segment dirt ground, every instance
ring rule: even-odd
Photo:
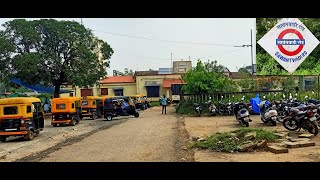
[[[174,107],[168,107],[168,115],[162,115],[160,107],[153,107],[153,108],[143,111],[140,117],[131,119],[125,122],[95,133],[85,138],[78,142],[69,145],[63,146],[59,149],[43,156],[39,156],[30,161],[53,162],[128,162],[133,161],[137,162],[141,161],[146,162],[166,162],[181,161],[179,150],[179,143],[178,132],[183,130],[178,130],[179,120],[176,116]]]
[[[34,157],[43,151],[47,151],[49,149],[54,149],[61,145],[70,143],[78,141],[83,138],[90,134],[103,129],[111,127],[113,125],[124,122],[129,118],[124,118],[113,121],[103,121],[102,119],[92,120],[85,118],[80,123],[75,126],[54,127],[50,124],[51,119],[45,119],[45,126],[44,130],[40,132],[38,136],[34,137],[34,139],[29,141],[25,141],[22,137],[9,137],[6,142],[0,142],[0,162],[24,161],[28,161],[29,157]]]
[[[195,150],[194,155],[194,160],[198,162],[320,162],[320,135],[319,135],[311,139],[316,143],[316,146],[312,147],[297,148],[293,149],[289,149],[289,153],[281,154],[276,154],[269,152],[257,152],[235,153],[221,153],[204,150]],[[185,128],[189,134],[190,138],[195,137],[200,137],[209,135],[218,132],[224,132],[234,130],[242,126],[235,120],[234,116],[218,116],[216,117],[184,117]],[[251,116],[253,122],[251,122],[250,127],[272,129],[288,132],[283,126],[282,123],[278,123],[276,127],[269,125],[263,124],[259,116]],[[289,135],[294,137],[298,135],[297,133],[293,132]],[[303,129],[301,132],[306,133]],[[191,141],[189,139],[189,144]]]

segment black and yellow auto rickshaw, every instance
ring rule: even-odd
[[[10,136],[23,136],[24,140],[29,140],[33,139],[34,135],[39,133],[43,130],[44,126],[44,117],[43,110],[41,105],[41,101],[39,98],[27,97],[15,97],[9,98],[0,99],[0,141],[2,142],[6,141],[6,138]]]
[[[136,109],[144,110],[145,108],[144,102],[143,104],[142,101],[142,96],[140,95],[130,95],[129,97],[132,99],[135,105]]]
[[[63,98],[53,98],[52,101],[52,119],[51,124],[55,127],[58,125],[66,125],[64,124],[76,126],[75,125],[82,119],[82,111],[80,102],[81,98],[75,97],[65,97]]]
[[[150,108],[151,106],[151,104],[149,100],[148,100],[146,95],[144,94],[140,94],[142,101],[142,102],[145,106],[145,108]]]
[[[104,118],[109,121],[110,121],[114,118],[112,117],[123,116],[129,116],[131,115],[135,117],[139,117],[139,112],[137,111],[135,106],[132,100],[129,96],[116,96],[114,97],[110,97],[105,99],[104,102]],[[124,111],[122,108],[122,103],[123,101],[127,101],[129,105],[129,107],[127,111]]]
[[[89,118],[94,119],[98,118],[98,115],[96,115],[100,112],[96,112],[100,110],[100,108],[98,108],[98,105],[101,104],[101,100],[99,98],[101,97],[95,96],[86,96],[88,97],[83,97],[82,101],[81,99],[82,116],[83,117],[91,117]]]

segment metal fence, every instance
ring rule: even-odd
[[[270,99],[275,99],[282,98],[283,93],[288,98],[290,93],[282,90],[274,90],[272,91],[254,91],[234,92],[221,92],[205,94],[184,94],[180,95],[180,102],[187,101],[202,103],[206,102],[210,99],[208,98],[211,97],[211,101],[215,102],[224,101],[229,101],[229,100],[233,102],[240,101],[240,99],[244,96],[245,101],[249,102],[251,98],[255,98],[258,93],[260,97],[265,96],[266,96]]]

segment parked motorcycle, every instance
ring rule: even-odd
[[[197,115],[200,117],[201,117],[202,113],[203,110],[201,105],[198,103],[194,103],[194,110],[195,110]]]
[[[211,116],[216,116],[217,110],[216,106],[212,103],[211,98],[212,97],[209,97],[209,101],[205,103],[208,105],[209,113]]]
[[[260,111],[260,115],[261,119],[264,123],[268,123],[274,125],[272,126],[276,126],[276,122],[278,119],[278,114],[276,109],[276,105],[271,105],[271,108],[268,101],[267,100],[262,100],[259,105]],[[265,97],[263,98],[265,99]]]
[[[312,134],[317,135],[318,133],[318,124],[317,119],[314,114],[313,109],[308,106],[303,105],[301,106],[297,106],[299,107],[289,109],[289,116],[286,116],[283,121],[283,126],[287,129],[291,131],[295,131],[298,130],[298,133],[301,129],[301,128],[307,131]]]
[[[235,103],[234,111],[235,117],[236,115],[236,120],[242,125],[247,126],[245,127],[249,127],[249,122],[252,122],[251,118],[250,120],[250,116],[247,106],[246,108],[246,104],[242,102],[243,100],[243,98],[240,100],[242,100],[241,102]]]

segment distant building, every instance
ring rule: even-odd
[[[173,73],[175,74],[180,73],[178,74],[182,73],[186,73],[190,70],[192,69],[192,61],[186,61],[180,60],[182,61],[173,61]]]
[[[158,74],[172,74],[173,72],[173,68],[159,68]]]

